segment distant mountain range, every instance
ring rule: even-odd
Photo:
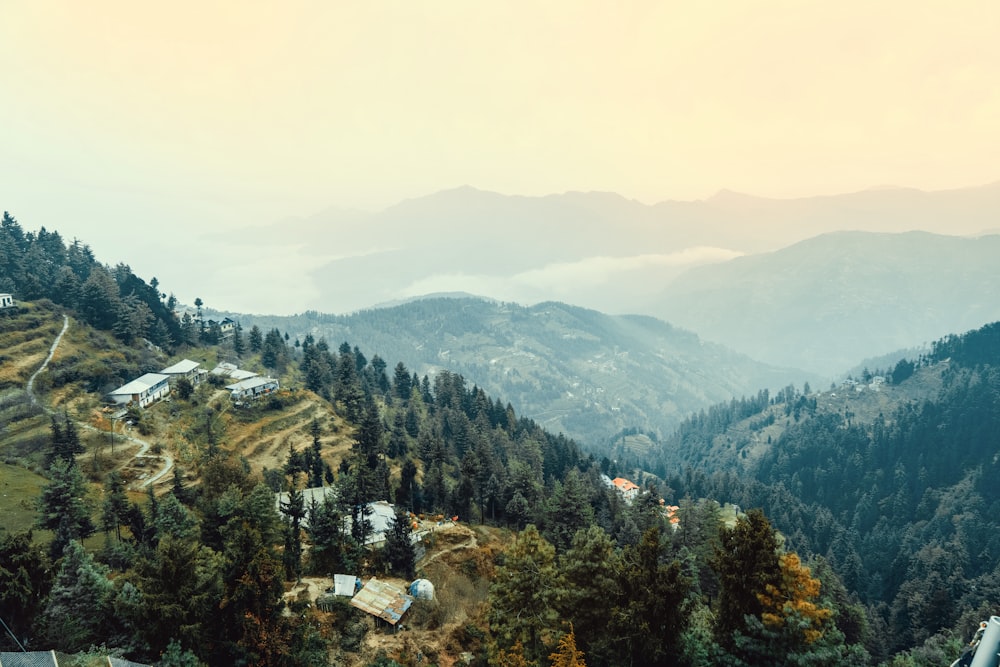
[[[798,371],[770,367],[647,316],[608,316],[598,312],[554,302],[527,307],[472,297],[422,299],[388,308],[366,310],[345,317],[312,313],[291,317],[243,317],[244,330],[253,323],[268,331],[272,326],[299,339],[308,333],[325,338],[333,349],[346,341],[368,355],[377,352],[392,367],[399,361],[421,376],[444,369],[464,375],[467,381],[511,403],[515,409],[555,433],[562,432],[589,448],[605,451],[612,436],[627,428],[665,436],[690,412],[766,387],[778,387],[813,379]]]
[[[668,286],[658,303],[649,312],[762,361],[801,368],[830,376],[845,371],[867,357],[924,344],[952,332],[969,330],[1000,318],[1000,235],[965,238],[917,232],[899,234],[840,232],[818,236],[777,251],[742,257],[729,262],[691,269]]]
[[[336,210],[208,239],[222,246],[210,262],[217,274],[241,285],[251,275],[263,312],[282,312],[290,301],[321,312],[344,313],[427,293],[461,291],[524,304],[555,300],[615,314],[630,313],[657,314],[653,308],[667,284],[688,268],[725,261],[741,255],[773,251],[824,233],[847,230],[894,233],[917,230],[956,235],[972,235],[998,229],[1000,218],[1000,185],[932,192],[892,187],[834,196],[781,200],[759,198],[725,191],[700,202],[667,201],[651,206],[610,193],[569,193],[539,197],[509,196],[464,187],[407,200],[378,213]],[[260,279],[259,262],[249,267],[246,260],[265,247],[272,258],[264,264],[273,267],[267,280]],[[296,285],[296,294],[289,295],[289,285]]]

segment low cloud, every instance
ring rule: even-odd
[[[698,265],[727,261],[740,256],[744,253],[721,248],[699,246],[668,254],[647,254],[625,257],[597,257],[587,258],[574,262],[556,263],[514,275],[511,280],[537,289],[561,291],[570,288],[574,290],[584,287],[605,285],[623,274],[660,268],[673,269],[672,273]]]
[[[668,279],[693,266],[727,261],[745,254],[722,248],[699,246],[668,254],[647,254],[624,257],[591,257],[572,262],[560,262],[506,276],[460,273],[437,274],[417,280],[401,290],[399,296],[405,298],[444,292],[463,292],[527,304],[550,299],[565,299],[572,296],[571,302],[586,306],[588,290],[611,287],[620,282],[623,286],[651,272]]]

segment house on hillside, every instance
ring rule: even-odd
[[[185,359],[161,370],[160,374],[168,376],[171,385],[181,378],[187,378],[195,387],[199,384],[206,371],[199,369],[200,363],[195,361]]]
[[[221,335],[223,339],[227,339],[234,335],[237,326],[237,322],[228,317],[219,322]]]
[[[303,495],[303,505],[307,511],[307,515],[302,518],[300,525],[303,527],[308,527],[308,511],[313,503],[322,504],[326,497],[336,497],[336,490],[332,487],[327,486],[325,487],[313,487],[304,489],[299,492]],[[287,492],[276,493],[275,503],[276,511],[280,512],[282,504],[288,504],[291,495]]]
[[[107,395],[113,403],[120,405],[136,404],[141,407],[146,407],[150,404],[170,394],[169,376],[156,373],[148,373],[114,390]]]
[[[274,378],[255,376],[227,386],[226,387],[231,393],[231,397],[232,401],[252,400],[271,393],[279,389],[279,381]]]
[[[640,487],[629,480],[624,478],[619,477],[612,480],[613,485],[622,496],[628,504],[629,503],[633,502],[639,493]]]
[[[680,523],[680,519],[678,515],[679,507],[674,505],[667,505],[664,499],[660,498],[660,503],[661,511],[668,520],[672,529],[676,531],[679,527]]]
[[[224,340],[233,336],[237,325],[236,321],[228,317],[220,321],[208,320],[205,328],[210,329],[216,326],[218,327],[220,339]]]
[[[0,309],[11,308],[15,306],[14,298],[11,294],[7,293],[0,293]]]
[[[234,364],[227,362],[220,362],[211,372],[212,376],[228,377],[238,381],[255,377],[259,374],[248,370],[240,369]]]
[[[367,518],[371,524],[372,529],[365,541],[365,546],[380,547],[385,543],[386,535],[390,530],[395,520],[395,510],[393,505],[386,501],[369,502],[367,506],[370,511]],[[345,529],[350,531],[352,526],[352,518],[349,516],[344,518]]]

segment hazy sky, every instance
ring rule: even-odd
[[[0,208],[10,210],[28,230],[44,225],[87,240],[100,252],[113,238],[151,249],[169,236],[198,244],[203,231],[271,223],[287,215],[308,215],[333,205],[378,210],[403,199],[465,184],[504,193],[536,195],[569,190],[610,190],[646,202],[703,198],[723,187],[773,198],[834,193],[892,184],[939,190],[1000,180],[1000,4],[994,0],[647,2],[407,0],[401,2],[181,0],[165,3],[99,0],[2,0],[0,12]]]

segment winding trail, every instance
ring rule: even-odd
[[[47,366],[54,356],[58,346],[68,329],[69,325],[68,315],[64,315],[64,321],[63,326],[60,332],[56,337],[50,348],[47,356],[40,367],[32,374],[27,383],[26,391],[33,406],[39,406],[37,398],[34,393],[33,388],[36,377],[47,368]],[[43,406],[43,410],[51,415],[53,411]]]
[[[423,559],[419,562],[420,567],[425,567],[445,554],[464,549],[477,548],[478,542],[475,533],[470,529],[463,526],[463,531],[466,537],[464,541],[453,545],[435,553]]]
[[[163,459],[164,465],[158,472],[135,485],[138,488],[144,488],[159,481],[171,471],[174,465],[174,460],[169,454],[155,455],[149,455],[148,452],[151,446],[149,442],[126,435],[118,436],[128,442],[139,445],[139,449],[132,459]],[[45,370],[53,358],[62,339],[69,327],[69,320],[68,315],[64,314],[63,327],[52,343],[47,356],[40,367],[31,375],[26,386],[26,392],[32,405],[39,407],[47,414],[52,415],[57,412],[40,403],[34,392],[34,383],[37,376]],[[87,423],[78,422],[78,426],[91,431],[102,433],[99,429]]]

